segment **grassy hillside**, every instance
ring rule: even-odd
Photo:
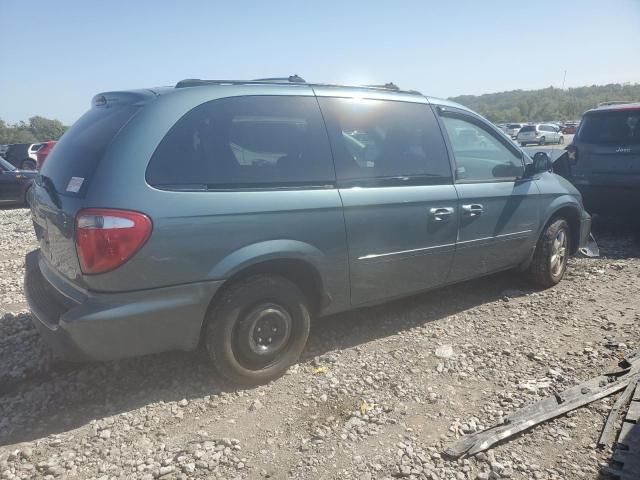
[[[579,119],[583,112],[598,105],[598,103],[615,100],[633,100],[640,101],[640,84],[610,84],[602,86],[593,86],[564,89],[564,90],[551,87],[538,90],[517,90],[476,96],[472,95],[462,95],[451,99],[476,111],[495,123],[510,122],[565,120]]]

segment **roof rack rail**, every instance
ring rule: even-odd
[[[613,101],[607,101],[598,103],[598,107],[614,105],[618,105],[634,103],[638,103],[637,101],[629,100],[617,100]]]
[[[365,88],[422,95],[419,91],[414,90],[404,91],[399,88],[395,83],[389,82],[382,85],[344,85],[316,83],[307,83],[306,80],[295,74],[288,77],[280,77],[264,78],[249,80],[217,80],[185,79],[176,83],[175,88],[193,87],[197,86],[216,85],[264,85],[268,84],[291,85],[301,85],[331,87]]]
[[[400,91],[400,88],[392,82],[389,82],[382,85],[365,85],[365,87],[374,88],[385,89],[389,90]]]
[[[278,83],[291,83],[302,84],[307,82],[303,78],[295,74],[288,77],[266,78],[250,80],[213,80],[191,79],[185,79],[176,83],[175,88],[179,88],[221,84],[255,84]]]
[[[286,77],[282,77],[262,78],[253,80],[251,81],[258,82],[278,82],[301,83],[308,83],[303,78],[296,74]]]

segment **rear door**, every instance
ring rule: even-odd
[[[457,281],[516,266],[526,258],[535,241],[540,209],[540,194],[534,181],[522,178],[524,171],[522,152],[485,122],[472,114],[453,108],[438,107],[438,112],[447,135],[450,149],[455,159],[455,184],[459,199],[460,218],[456,249],[450,280]]]
[[[331,89],[315,89],[327,126],[332,146],[340,195],[342,200],[349,250],[351,301],[354,305],[377,301],[430,288],[446,282],[453,256],[458,220],[457,196],[443,138],[434,115],[428,104],[378,99],[350,98],[333,98]]]

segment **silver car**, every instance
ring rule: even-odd
[[[528,144],[533,144],[544,145],[547,143],[551,143],[564,144],[564,137],[557,126],[549,124],[537,124],[535,125],[526,125],[521,128],[516,138],[520,145],[525,146]]]

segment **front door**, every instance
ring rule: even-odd
[[[443,107],[438,109],[455,161],[456,187],[459,198],[460,221],[455,255],[450,280],[457,281],[516,266],[526,259],[536,241],[535,237],[540,217],[540,196],[536,183],[523,177],[524,165],[521,151],[481,118],[456,109]]]
[[[351,300],[354,305],[374,302],[427,289],[446,282],[453,257],[458,221],[458,200],[443,138],[432,110],[426,103],[404,102],[356,98],[333,98],[331,89],[315,89],[327,124],[336,166],[336,173],[343,206],[349,249]]]

